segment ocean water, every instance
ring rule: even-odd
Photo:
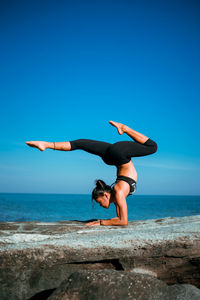
[[[40,221],[49,222],[69,220],[73,220],[84,221],[94,219],[105,219],[115,217],[116,213],[114,204],[110,205],[109,209],[104,209],[94,202],[94,207],[92,207],[90,195],[80,194],[28,194],[0,193],[0,222],[15,221]],[[182,196],[137,195],[127,196],[128,214],[128,220],[141,220],[168,217],[179,217],[200,214],[200,196]]]

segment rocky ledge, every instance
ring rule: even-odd
[[[38,222],[14,222],[0,223],[0,300],[55,299],[134,299],[141,300],[158,299],[162,300],[173,299],[200,299],[200,215],[180,218],[169,218],[130,222],[127,227],[109,226],[86,227],[84,222],[70,221],[50,223]]]

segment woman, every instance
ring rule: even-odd
[[[154,141],[140,133],[135,131],[127,126],[117,122],[109,121],[110,124],[117,128],[119,134],[121,135],[125,133],[135,141],[123,141],[111,144],[105,142],[83,139],[65,142],[56,142],[32,141],[26,142],[27,145],[38,148],[39,150],[43,151],[47,148],[56,150],[67,151],[72,151],[78,149],[100,156],[106,164],[116,166],[117,170],[117,178],[114,186],[106,185],[104,181],[100,180],[96,180],[96,187],[92,193],[92,198],[103,207],[108,209],[111,203],[115,203],[116,209],[117,217],[109,220],[100,220],[88,223],[85,225],[92,226],[100,225],[109,226],[115,225],[120,226],[125,226],[128,222],[126,197],[134,193],[136,188],[137,177],[137,173],[130,157],[136,157],[149,155],[155,153],[157,150],[157,145]]]

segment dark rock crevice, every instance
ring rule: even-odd
[[[45,290],[38,293],[31,297],[32,298],[26,299],[29,300],[47,300],[50,296],[56,289],[56,288],[53,289]]]
[[[85,261],[79,262],[67,263],[70,265],[80,265],[81,268],[81,265],[83,269],[112,269],[120,271],[123,271],[124,269],[121,263],[120,264],[120,259],[104,259],[106,260],[90,261]]]

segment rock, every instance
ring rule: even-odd
[[[162,281],[145,274],[135,274],[131,272],[125,271],[103,270],[105,271],[81,271],[73,273],[68,279],[63,282],[60,286],[47,300],[105,300],[121,300],[119,299],[128,300],[128,299],[135,300],[200,300],[200,290],[192,285],[179,285],[169,286]]]
[[[72,273],[82,270],[108,270],[127,271],[139,275],[149,275],[161,280],[170,285],[179,283],[191,284],[199,287],[200,283],[200,215],[180,218],[168,218],[157,220],[150,220],[131,222],[126,227],[110,226],[87,227],[81,222],[71,221],[50,223],[30,222],[16,222],[0,223],[0,300],[26,300],[38,293],[55,289]]]
[[[188,284],[176,284],[171,286],[170,285],[171,300],[200,300],[200,289],[192,285]]]
[[[160,280],[148,275],[134,274],[130,272],[126,271],[105,270],[103,271],[81,271],[73,273],[67,280],[63,282],[59,288],[47,299],[50,300],[69,300],[73,299],[80,300],[102,300],[106,299],[113,300],[121,299],[154,300],[160,299],[165,300],[169,300],[168,293],[168,288],[166,284]]]

